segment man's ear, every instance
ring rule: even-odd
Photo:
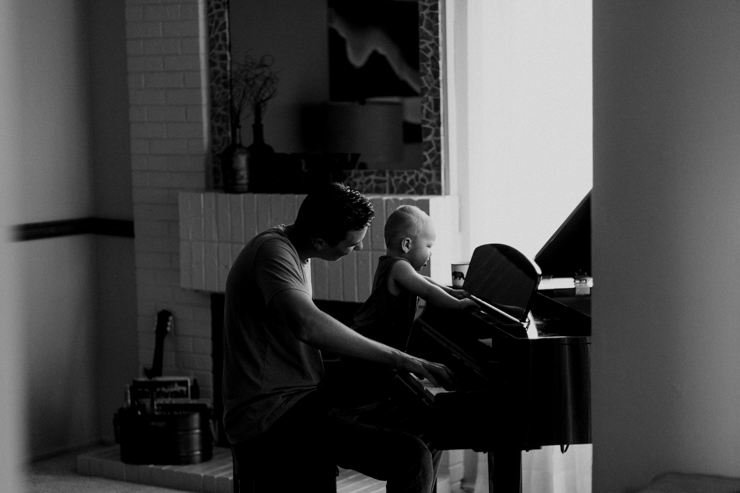
[[[324,239],[320,238],[311,238],[311,243],[313,247],[317,250],[321,251],[322,250],[328,246],[328,244]]]
[[[406,237],[401,240],[401,248],[404,253],[408,253],[409,252],[411,248],[412,242],[411,238],[407,237]]]

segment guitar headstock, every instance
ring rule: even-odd
[[[146,377],[151,379],[162,375],[163,344],[165,336],[172,330],[173,322],[173,316],[171,312],[167,310],[161,310],[157,313],[155,331],[156,334],[154,360],[151,368],[144,368],[144,373]]]
[[[155,332],[157,336],[163,336],[171,332],[173,323],[173,316],[171,312],[167,310],[160,310],[157,315],[156,320]]]

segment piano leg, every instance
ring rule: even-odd
[[[489,493],[521,493],[522,489],[521,460],[521,450],[499,449],[488,452]]]

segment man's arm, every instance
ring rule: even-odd
[[[466,298],[459,299],[448,292],[436,283],[416,272],[408,262],[399,261],[394,264],[391,271],[391,282],[395,282],[401,287],[407,290],[431,304],[442,308],[453,309],[463,309],[469,306],[476,306],[476,304],[472,299]]]
[[[297,339],[318,349],[388,365],[415,374],[421,378],[426,378],[435,385],[450,387],[452,383],[452,374],[444,365],[423,360],[365,337],[359,334],[319,309],[313,302],[309,295],[304,292],[296,290],[285,290],[275,296],[271,302],[276,310],[285,318]]]

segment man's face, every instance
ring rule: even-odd
[[[334,246],[330,246],[326,243],[323,244],[324,246],[319,257],[324,260],[332,261],[336,261],[352,252],[354,250],[362,250],[363,246],[362,241],[366,234],[368,228],[366,226],[364,229],[349,231],[343,240],[339,242]]]

